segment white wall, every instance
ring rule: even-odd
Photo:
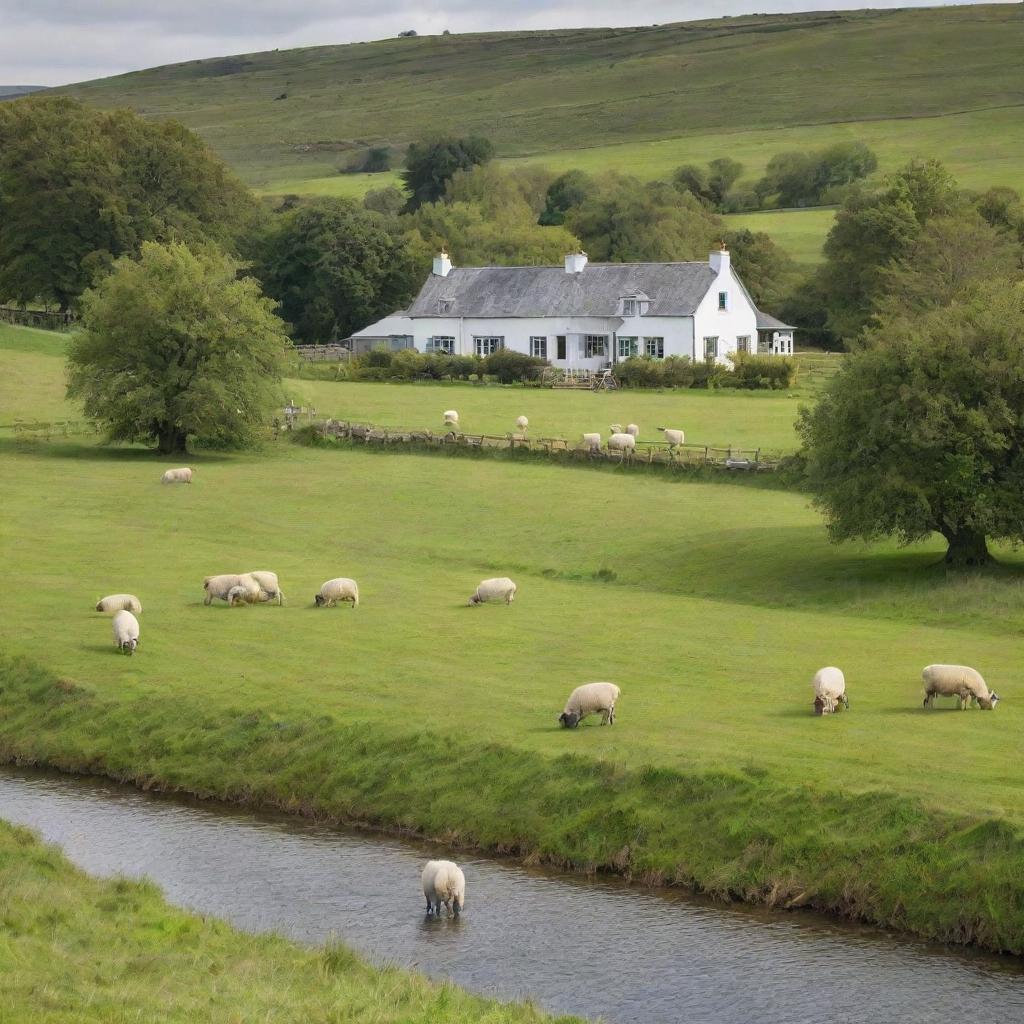
[[[704,357],[704,337],[715,336],[719,337],[718,363],[727,363],[726,356],[737,349],[737,337],[747,335],[750,339],[751,349],[756,351],[757,340],[756,313],[734,273],[729,266],[724,266],[713,284],[697,308],[694,318],[694,358],[701,361]],[[718,295],[720,291],[728,292],[728,308],[724,311],[718,310]]]

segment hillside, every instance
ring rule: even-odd
[[[11,99],[31,93],[42,91],[46,88],[42,86],[20,85],[0,85],[0,99]]]

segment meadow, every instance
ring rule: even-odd
[[[274,936],[252,936],[210,917],[194,915],[168,906],[153,884],[122,879],[99,881],[75,869],[56,849],[42,845],[28,831],[0,823],[0,888],[4,909],[4,932],[0,942],[0,1016],[3,1020],[59,1024],[135,1019],[220,1024],[245,1020],[308,1021],[343,1020],[357,1024],[431,1024],[438,1021],[489,1024],[572,1024],[577,1018],[553,1017],[525,1005],[506,1005],[469,995],[451,985],[437,984],[401,969],[372,967],[340,944],[309,950]]]
[[[10,601],[0,625],[0,756],[428,834],[462,844],[688,885],[728,898],[803,903],[940,937],[1022,949],[1021,722],[1016,655],[1024,619],[1024,556],[1002,549],[998,568],[979,576],[945,576],[939,544],[832,547],[806,496],[763,480],[654,477],[615,470],[406,454],[362,448],[308,449],[283,440],[256,454],[194,456],[192,486],[160,487],[165,462],[138,448],[99,446],[85,440],[30,442],[0,436],[4,505],[0,536]],[[921,710],[920,670],[934,660],[975,664],[1004,698],[996,713]],[[202,605],[204,575],[258,568],[277,570],[288,600],[284,607]],[[616,680],[624,690],[616,727],[560,731],[555,720],[569,691],[581,681]],[[142,641],[133,659],[114,651],[107,619],[91,610],[98,596],[126,589],[143,599]],[[852,711],[823,719],[811,716],[809,678],[823,664],[839,664],[847,674]],[[324,578],[355,576],[363,595],[360,609],[313,609],[313,595]],[[480,578],[508,573],[521,588],[513,606],[465,606]],[[420,388],[366,384],[350,394],[378,396],[407,424]],[[728,395],[755,414],[776,396]],[[505,389],[447,389],[449,394],[503,395]],[[605,396],[548,395],[598,402]],[[982,850],[986,870],[969,870]]]

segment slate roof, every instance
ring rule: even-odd
[[[620,316],[620,299],[642,293],[650,297],[649,316],[691,316],[717,276],[706,262],[588,264],[580,274],[570,274],[561,266],[453,268],[446,277],[431,275],[406,313],[412,317],[460,316],[471,317]]]
[[[790,326],[775,318],[759,310],[756,310],[756,328],[759,330],[796,330],[797,328]]]

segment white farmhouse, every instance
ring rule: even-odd
[[[354,334],[350,342],[357,353],[378,346],[394,349],[415,347],[418,351],[484,356],[503,348],[544,358],[559,368],[597,370],[637,354],[659,359],[674,356],[722,361],[736,351],[783,355],[793,354],[793,329],[758,310],[730,264],[730,254],[724,246],[703,262],[590,264],[582,251],[565,256],[564,266],[549,266],[456,268],[444,251],[434,261],[432,274],[408,309],[391,315]]]

